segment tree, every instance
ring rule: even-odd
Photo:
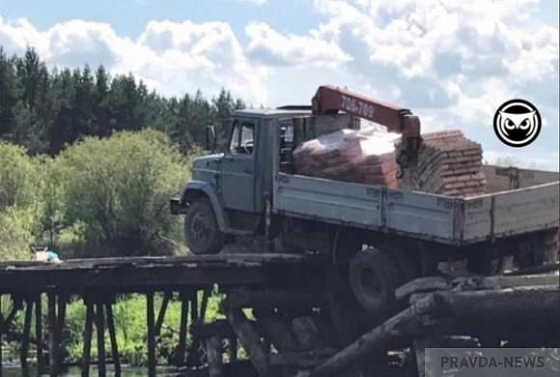
[[[132,74],[110,76],[102,65],[93,73],[89,66],[74,69],[50,70],[33,49],[29,49],[22,58],[8,58],[0,48],[0,138],[25,146],[28,152],[33,155],[47,153],[53,156],[75,142],[87,136],[109,137],[114,131],[136,131],[151,128],[166,132],[172,140],[180,145],[182,151],[187,152],[192,148],[205,143],[205,126],[209,124],[219,124],[219,120],[230,116],[237,109],[244,108],[245,104],[239,99],[235,100],[229,91],[222,89],[218,96],[208,101],[199,89],[194,95],[186,94],[181,98],[164,98],[148,88],[142,81],[138,81]]]
[[[167,239],[174,239],[180,233],[178,220],[170,215],[168,209],[168,201],[180,188],[187,178],[187,160],[170,141],[165,134],[155,131],[143,131],[139,133],[120,132],[107,139],[89,137],[65,150],[57,160],[64,186],[65,220],[71,224],[78,224],[83,239],[90,244],[100,244],[120,255],[144,254],[170,250]]]
[[[13,109],[17,101],[16,84],[15,70],[11,61],[7,57],[1,46],[0,49],[0,137],[4,137],[4,135],[10,133],[14,125],[15,120],[14,119]]]

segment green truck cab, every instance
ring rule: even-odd
[[[211,254],[219,252],[227,240],[235,236],[257,234],[263,227],[265,211],[271,200],[273,168],[271,169],[274,149],[281,131],[277,120],[284,118],[292,118],[309,116],[310,110],[270,109],[236,111],[232,119],[228,120],[229,128],[228,138],[223,153],[215,153],[197,158],[193,161],[192,172],[192,180],[187,183],[180,197],[171,200],[171,213],[176,214],[185,214],[185,233],[187,245],[194,254]],[[207,149],[215,149],[215,133],[208,129]]]

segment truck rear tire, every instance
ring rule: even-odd
[[[207,199],[200,199],[189,205],[185,217],[184,231],[186,243],[189,249],[192,253],[197,255],[216,254],[224,247],[224,234],[220,231],[214,211],[210,203]]]
[[[352,290],[356,299],[365,310],[374,316],[373,321],[383,320],[398,310],[397,301],[394,294],[395,289],[404,283],[405,277],[403,271],[398,265],[395,258],[393,258],[385,251],[375,248],[369,248],[358,253],[352,258],[349,268],[349,279]]]

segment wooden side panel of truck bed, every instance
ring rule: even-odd
[[[555,182],[523,189],[503,192],[465,199],[419,192],[403,191],[384,187],[336,181],[306,176],[278,173],[274,183],[274,212],[324,222],[358,227],[378,231],[384,231],[407,235],[411,237],[458,245],[481,241],[493,237],[502,237],[558,227],[559,217],[559,183]]]

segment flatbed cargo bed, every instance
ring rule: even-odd
[[[385,187],[337,181],[307,176],[278,173],[274,183],[273,208],[278,213],[300,218],[318,220],[330,223],[404,235],[420,239],[461,246],[488,240],[557,228],[559,224],[559,185],[558,181],[518,189],[492,193],[466,198],[459,198],[442,195],[393,189]]]

